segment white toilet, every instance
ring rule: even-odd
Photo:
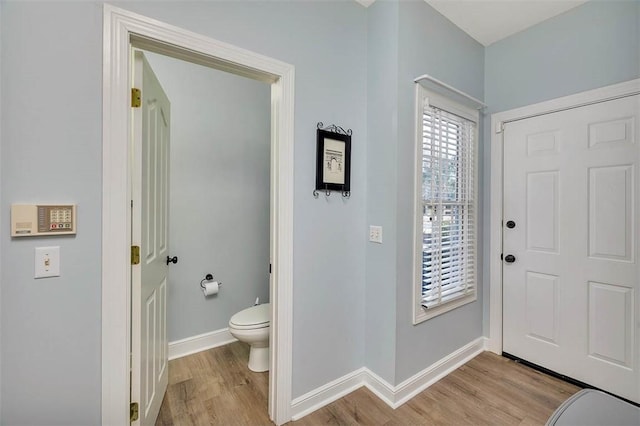
[[[248,366],[251,371],[258,372],[264,372],[269,370],[269,344],[270,322],[270,304],[266,303],[248,308],[241,311],[232,316],[229,322],[229,331],[237,340],[250,344],[250,350]]]

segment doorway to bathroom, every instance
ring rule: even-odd
[[[132,173],[132,142],[130,129],[131,103],[130,60],[132,47],[261,81],[270,85],[270,103],[269,244],[270,274],[269,297],[271,304],[270,360],[268,409],[269,417],[278,425],[290,420],[291,398],[291,355],[293,188],[293,66],[151,19],[110,6],[104,5],[104,18],[103,201],[102,324],[102,424],[140,423],[129,416],[136,403],[131,393],[131,371],[139,366],[131,364],[132,330],[131,288],[133,284],[129,249],[123,252],[122,248],[131,246],[132,224],[131,201],[135,202],[130,184]]]
[[[233,315],[257,303],[268,321],[269,296],[270,88],[266,83],[151,52],[134,49],[132,75],[134,86],[142,91],[140,106],[133,109],[134,157],[134,163],[133,244],[144,248],[139,267],[132,267],[132,398],[139,401],[140,424],[153,423],[160,411],[165,419],[180,401],[172,397],[184,384],[183,380],[168,379],[168,370],[182,367],[169,361],[230,343],[235,340],[227,326]],[[209,367],[230,370],[239,363],[246,369],[247,359],[220,359]],[[264,382],[268,373],[250,373],[247,380]],[[263,365],[253,371],[268,371],[268,352],[265,348]],[[184,405],[196,414],[201,407]],[[195,381],[204,374],[200,371],[192,375]],[[167,388],[172,390],[162,403]],[[262,408],[266,417],[266,401]],[[252,349],[253,360],[257,349]]]

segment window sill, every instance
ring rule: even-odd
[[[477,292],[451,301],[447,303],[429,309],[425,309],[420,304],[416,308],[416,312],[413,319],[413,324],[415,325],[440,315],[477,300]]]

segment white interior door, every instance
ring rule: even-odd
[[[142,97],[141,107],[132,109],[134,148],[132,153],[133,173],[132,244],[140,247],[140,264],[132,267],[132,357],[131,402],[139,402],[139,425],[155,424],[168,382],[168,346],[166,325],[168,257],[169,156],[170,102],[141,51],[135,51],[133,55],[133,87],[140,88]]]
[[[639,324],[638,307],[640,299],[638,245],[640,208],[639,199],[640,96],[636,95],[505,124],[504,142],[503,307],[503,351],[557,372],[637,402],[640,398]]]

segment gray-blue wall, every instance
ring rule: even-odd
[[[396,206],[395,199],[397,184],[396,160],[397,156],[398,66],[398,2],[378,1],[368,8],[368,74],[367,123],[368,127],[367,174],[367,224],[383,226],[383,244],[366,242],[366,282],[365,299],[366,303],[365,340],[365,354],[364,365],[391,384],[395,382],[396,322],[396,294],[395,285],[396,263]]]
[[[412,322],[413,272],[413,249],[414,245],[413,226],[414,217],[413,202],[415,127],[415,78],[426,73],[459,89],[479,99],[483,99],[484,71],[484,48],[422,0],[399,2],[399,8],[398,114],[396,219],[397,227],[396,280],[397,308],[396,334],[397,344],[395,385],[399,383],[482,335],[482,287],[479,286],[478,301],[469,304],[414,326]],[[482,140],[479,144],[479,155],[482,155]],[[481,245],[483,234],[479,232],[478,239]],[[481,264],[481,252],[477,263]],[[482,206],[482,197],[478,199]]]
[[[96,424],[100,422],[101,362],[100,356],[101,192],[102,4],[96,3],[65,2],[23,3],[2,3],[1,41],[2,61],[2,168],[0,209],[8,213],[11,202],[78,202],[78,236],[69,238],[11,240],[7,232],[2,231],[2,325],[12,324],[2,329],[2,424]],[[354,2],[131,2],[119,4],[124,8],[288,62],[296,67],[295,119],[293,396],[298,396],[362,366],[364,355],[364,313],[366,158],[366,10]],[[312,198],[315,175],[315,131],[318,120],[353,129],[352,172],[352,198],[345,200],[335,194],[328,200]],[[62,277],[45,280],[33,280],[34,246],[61,245]],[[1,230],[9,229],[8,216],[2,216]]]
[[[640,1],[597,0],[587,3],[487,47],[485,51],[485,101],[489,106],[486,111],[485,129],[484,180],[488,183],[492,165],[490,159],[490,114],[633,79],[640,78]],[[488,264],[485,260],[484,331],[488,335],[489,305]],[[490,206],[489,184],[484,186],[485,213],[485,235],[490,235],[488,210]],[[484,248],[485,254],[488,249],[488,238]]]
[[[121,7],[291,63],[296,67],[295,134],[293,396],[298,396],[365,365],[394,385],[481,334],[482,317],[478,301],[414,327],[410,324],[411,181],[413,130],[413,78],[426,72],[490,103],[489,113],[613,83],[639,77],[638,24],[640,13],[638,2],[592,2],[484,49],[421,1],[394,3],[378,0],[368,11],[354,2],[124,2]],[[100,332],[101,191],[102,3],[60,2],[27,3],[1,2],[0,7],[0,142],[0,213],[1,244],[0,359],[2,424],[99,424],[101,387]],[[315,127],[318,120],[353,129],[352,196],[346,201],[335,195],[314,199]],[[78,206],[78,235],[68,238],[10,239],[8,213],[11,202],[76,202]],[[33,249],[42,245],[61,245],[62,277],[43,280],[33,280]],[[383,245],[366,242],[368,224],[384,226]],[[485,135],[484,176],[490,169],[487,131]],[[481,203],[488,207],[488,191],[485,187]]]
[[[24,3],[2,2],[1,26],[1,111],[2,150],[0,186],[1,234],[2,334],[1,338],[2,404],[2,424],[97,424],[100,418],[101,352],[101,180],[102,158],[101,140],[102,68],[102,13],[100,5],[81,3]],[[77,203],[78,235],[69,237],[25,238],[11,240],[9,231],[10,203]],[[34,247],[60,245],[61,261],[61,277],[34,280]]]
[[[413,185],[415,102],[415,78],[427,73],[479,98],[483,98],[484,80],[484,48],[422,0],[396,2],[378,1],[368,8],[369,29],[368,150],[368,179],[367,204],[368,224],[383,225],[383,244],[367,243],[366,323],[365,328],[366,366],[391,384],[397,384],[480,336],[482,332],[482,305],[481,291],[476,302],[414,326],[413,321],[413,226],[414,218]]]
[[[169,342],[228,327],[229,318],[237,312],[252,305],[258,296],[263,304],[269,301],[270,99],[270,85],[164,56],[146,52],[146,57],[171,101],[170,227],[169,240],[171,255],[179,256],[179,263],[170,266],[167,305],[167,329]],[[198,284],[208,272],[224,284],[219,294],[205,298]]]

